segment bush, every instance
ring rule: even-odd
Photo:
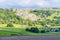
[[[46,30],[46,32],[50,32],[50,30]]]
[[[30,31],[30,29],[28,28],[26,28],[26,31]]]
[[[45,28],[41,29],[36,28],[38,27],[33,27],[31,28],[26,28],[26,31],[38,33],[40,33],[38,32],[43,33],[50,32],[50,30],[48,29],[43,29]]]
[[[46,31],[45,30],[41,30],[40,33],[45,33]]]
[[[50,32],[50,29],[48,28],[42,28],[41,30],[40,28],[40,33],[43,33]]]
[[[10,23],[6,25],[8,26],[6,27],[14,27],[12,23]]]
[[[54,31],[56,32],[60,32],[60,28],[58,28]]]
[[[55,32],[59,32],[59,30],[55,30]]]
[[[32,32],[39,33],[39,31],[37,27],[33,27],[29,29],[27,28],[26,27],[26,31]]]
[[[51,27],[50,32],[60,32],[60,28],[52,28]]]
[[[39,31],[37,27],[36,28],[32,27],[30,30],[31,32],[35,32],[38,33]]]

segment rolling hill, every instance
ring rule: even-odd
[[[57,27],[55,28],[60,27],[60,8],[34,8],[36,9],[32,8],[19,8],[21,9],[17,8],[0,8],[0,24],[8,24],[10,22],[14,24],[18,24],[22,26],[22,25],[27,26],[31,27],[29,26],[33,27],[31,26],[40,27],[38,28],[47,26],[50,27]]]

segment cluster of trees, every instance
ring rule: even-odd
[[[13,9],[8,10],[10,9],[0,9],[0,23],[3,24],[9,23],[9,22],[18,24],[19,23],[23,24],[23,20],[25,19],[23,19],[19,16],[16,15],[14,11],[13,13]]]
[[[31,10],[30,12],[32,12],[33,14],[35,14],[41,18],[43,18],[43,20],[42,21],[45,22],[43,24],[45,23],[45,24],[49,24],[53,26],[59,26],[60,23],[60,11],[56,9],[56,10],[38,10],[37,8],[36,10]],[[51,15],[55,17],[53,17],[53,20],[47,19],[48,17],[51,17],[52,18]],[[38,24],[42,22],[40,20],[37,20]],[[56,15],[52,15],[52,14],[56,14]],[[57,11],[56,11],[57,10]],[[59,16],[58,16],[59,15]]]
[[[42,28],[32,27],[30,28],[26,28],[25,30],[29,32],[40,33],[52,32],[60,32],[60,28],[52,28],[48,27]]]
[[[4,9],[0,8],[0,24],[6,24],[10,22],[16,24],[26,25],[31,26],[35,26],[36,24],[44,26],[46,26],[47,23],[47,25],[50,24],[52,26],[60,26],[59,23],[60,25],[60,18],[59,20],[60,16],[58,16],[60,12],[59,11],[51,10],[36,10],[38,9],[29,11],[36,15],[44,19],[41,21],[41,19],[35,20],[37,21],[32,21],[28,19],[25,19],[20,16],[18,16],[14,13],[16,12],[13,12],[13,9]],[[57,16],[52,15],[54,16],[54,19],[52,20],[46,18],[50,16],[55,13],[56,13],[57,13]]]

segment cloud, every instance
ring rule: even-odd
[[[41,7],[46,7],[44,6],[48,7],[49,5],[50,4],[46,1],[42,0],[38,0],[37,2],[36,0],[36,5],[40,6]]]
[[[18,5],[24,6],[28,5],[31,0],[18,0],[17,2],[17,0],[14,2]]]
[[[0,3],[2,3],[6,1],[7,0],[0,0]]]
[[[0,0],[0,7],[25,7],[32,8],[45,7],[60,7],[60,0]]]

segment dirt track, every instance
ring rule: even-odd
[[[0,40],[60,40],[60,35],[48,35],[46,36],[7,36],[9,37],[5,36],[7,37],[3,36],[5,37],[1,36],[3,37],[0,36]]]

